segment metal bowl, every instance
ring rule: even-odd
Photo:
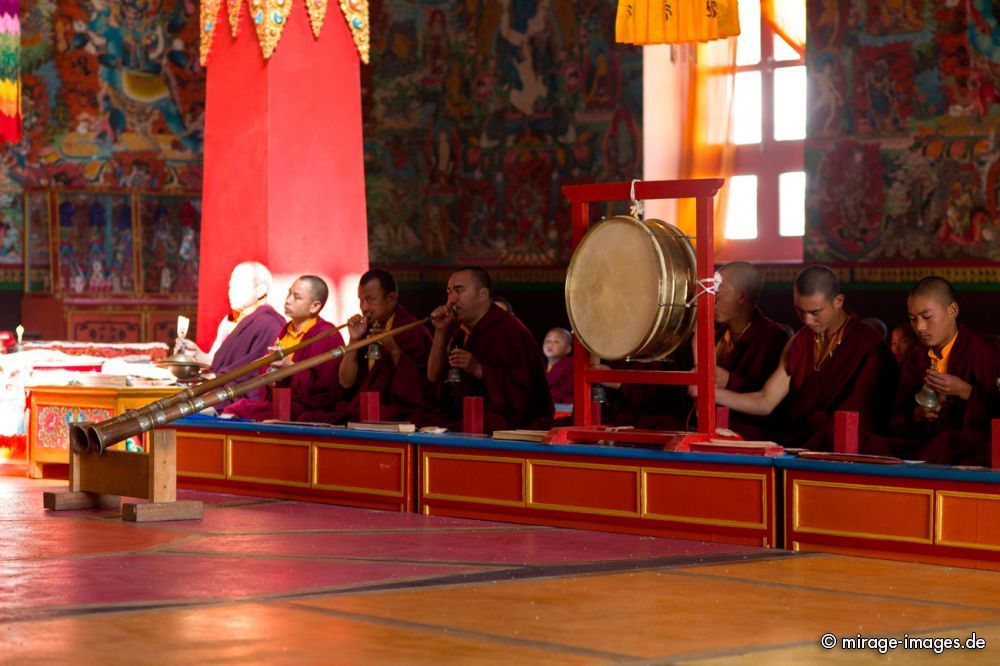
[[[181,354],[175,354],[165,360],[154,363],[157,367],[166,368],[180,381],[190,381],[199,378],[202,372],[209,367],[205,364],[191,360],[190,358]]]

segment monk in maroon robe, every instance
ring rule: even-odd
[[[866,453],[885,453],[879,433],[884,431],[891,407],[892,395],[896,380],[896,367],[888,347],[880,335],[844,308],[844,298],[836,275],[824,266],[811,266],[800,272],[796,279],[793,297],[796,312],[805,325],[789,342],[778,367],[759,391],[739,393],[726,389],[717,389],[717,403],[746,414],[767,415],[774,411],[784,399],[787,410],[783,432],[778,439],[787,446],[832,451],[834,412],[842,410],[859,412],[859,451]]]
[[[892,421],[893,434],[910,439],[909,445],[897,453],[938,464],[991,466],[991,419],[1000,416],[1000,395],[997,384],[1000,373],[1000,351],[995,341],[958,323],[959,308],[952,285],[941,277],[931,276],[920,280],[908,295],[908,315],[920,344],[912,349],[904,360]],[[925,386],[927,391],[920,396],[922,405],[915,400]]]
[[[285,303],[285,313],[291,320],[283,326],[277,337],[277,346],[287,348],[329,332],[335,326],[318,316],[325,304],[329,293],[326,283],[318,276],[306,275],[297,279],[290,287]],[[335,386],[341,359],[336,358],[293,375],[275,386],[291,389],[290,417],[296,421],[303,412],[332,407],[341,392],[329,390],[331,386]],[[262,398],[245,398],[234,402],[227,407],[224,413],[255,420],[274,419],[273,392],[269,386]],[[343,344],[343,339],[339,332],[335,332],[271,364],[274,369],[279,369],[331,351]]]
[[[628,383],[621,384],[610,383],[606,385],[607,402],[602,406],[601,419],[603,424],[669,431],[684,431],[694,426],[689,422],[693,415],[693,403],[683,386]],[[684,371],[692,369],[694,361],[691,344],[685,341],[667,358],[656,361],[611,361],[607,363],[593,363],[592,367],[600,369],[659,371]]]
[[[233,316],[223,319],[219,326],[216,339],[208,353],[201,350],[192,340],[177,339],[177,351],[182,351],[195,360],[210,366],[213,377],[225,374],[265,355],[285,323],[284,318],[265,302],[273,280],[267,268],[258,262],[242,262],[235,267],[230,276],[228,297]],[[240,383],[255,376],[251,373],[234,380],[233,384]],[[264,393],[257,389],[244,397],[260,398]],[[226,401],[216,405],[215,410],[221,412],[230,401]]]
[[[572,404],[574,399],[573,366],[573,360],[570,355],[572,350],[572,335],[565,328],[553,328],[547,333],[543,343],[543,353],[547,359],[546,377],[553,401],[557,404]]]
[[[431,337],[426,327],[418,326],[402,333],[382,340],[377,354],[371,345],[347,353],[340,364],[335,384],[344,394],[343,399],[331,407],[304,413],[301,420],[340,423],[361,420],[361,393],[376,392],[380,396],[379,420],[399,421],[410,420],[414,414],[425,408],[428,389],[426,369]],[[348,329],[352,343],[379,332],[399,328],[416,320],[398,301],[398,290],[393,276],[384,270],[373,269],[361,276],[358,292],[361,313],[348,320]]]
[[[491,279],[486,271],[476,266],[458,269],[449,279],[447,304],[435,309],[432,314],[435,331],[428,363],[428,378],[439,397],[439,416],[454,430],[461,424],[463,397],[481,395],[484,399],[484,429],[488,432],[499,429],[526,428],[539,419],[552,419],[553,404],[545,374],[545,360],[534,338],[521,321],[493,304],[491,297]],[[450,368],[455,370],[452,383],[447,382]]]
[[[719,270],[722,281],[717,293],[715,310],[716,330],[716,386],[740,393],[759,391],[779,364],[790,335],[784,327],[765,317],[757,307],[757,302],[764,285],[763,277],[757,268],[746,262],[732,262]],[[729,428],[749,440],[770,440],[778,430],[782,411],[780,406],[769,415],[758,416],[734,412],[730,415]]]

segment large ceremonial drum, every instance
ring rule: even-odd
[[[690,241],[677,227],[660,220],[639,220],[625,215],[603,220],[588,231],[574,252],[568,268],[565,289],[567,311],[574,333],[586,349],[602,359],[660,359],[672,353],[689,335],[695,323],[694,289],[696,282],[696,259]]]

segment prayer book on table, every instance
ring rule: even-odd
[[[544,437],[548,435],[549,431],[545,430],[512,429],[514,430],[498,430],[493,432],[492,437],[495,439],[504,440],[523,441],[542,442]]]
[[[776,443],[768,441],[717,440],[713,439],[707,442],[690,442],[690,452],[702,452],[728,454],[774,456],[784,455],[784,449]]]
[[[387,432],[410,433],[416,432],[416,426],[412,422],[398,421],[369,421],[365,422],[348,422],[347,429]]]

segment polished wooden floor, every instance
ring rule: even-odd
[[[861,662],[1000,663],[1000,573],[828,555],[785,552],[666,539],[512,525],[200,493],[181,493],[206,502],[204,520],[140,525],[123,523],[110,511],[44,512],[41,493],[66,482],[31,481],[9,466],[0,470],[0,664],[664,664]],[[841,637],[969,639],[975,632],[986,648],[947,648],[928,639],[908,647],[843,649]],[[824,634],[834,634],[838,646],[828,650],[819,645]]]

